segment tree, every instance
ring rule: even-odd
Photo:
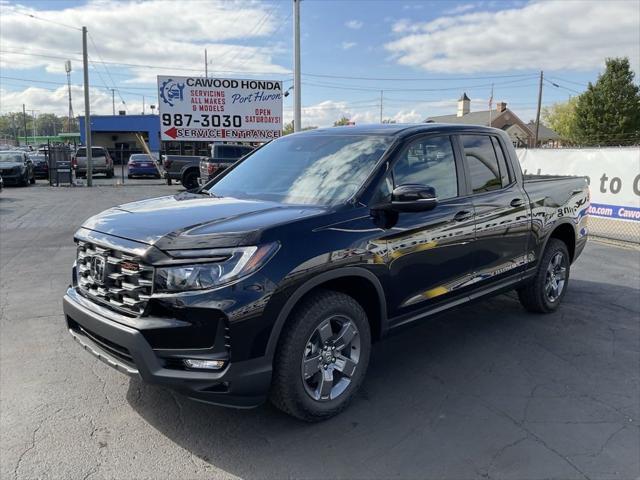
[[[334,126],[343,126],[348,125],[352,122],[348,118],[343,116],[340,120],[334,122]]]
[[[578,97],[571,97],[568,101],[555,103],[549,107],[542,108],[542,119],[544,124],[553,130],[565,141],[573,143],[577,141],[576,122],[576,108]]]
[[[62,132],[64,127],[64,123],[62,118],[50,113],[40,114],[36,119],[36,125],[37,131],[39,135],[48,136],[56,135]]]
[[[589,83],[587,91],[579,96],[575,111],[577,140],[586,145],[619,145],[636,143],[640,141],[640,88],[633,83],[634,75],[630,67],[628,58],[606,59],[606,71],[599,76],[595,84]]]
[[[294,132],[294,122],[292,121],[284,125],[283,130],[283,136],[286,135],[290,134]]]

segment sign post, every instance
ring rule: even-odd
[[[161,141],[201,141],[266,142],[282,136],[282,82],[269,80],[158,76],[159,105]]]

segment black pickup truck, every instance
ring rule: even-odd
[[[212,146],[212,157],[200,160],[200,172],[199,183],[203,185],[218,175],[231,166],[240,159],[254,150],[254,147],[246,145],[221,144]]]
[[[121,372],[178,390],[193,399],[236,407],[254,407],[268,398],[283,411],[307,421],[325,420],[345,408],[365,379],[372,344],[397,329],[466,303],[515,289],[526,311],[541,313],[556,311],[568,289],[570,268],[586,245],[589,190],[584,177],[524,177],[507,134],[497,129],[459,125],[423,124],[343,127],[314,130],[282,137],[247,156],[195,193],[188,192],[116,206],[86,221],[75,235],[77,258],[63,304],[69,333],[87,350]]]

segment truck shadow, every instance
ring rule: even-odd
[[[616,321],[618,328],[627,328],[638,337],[638,325],[628,310],[639,312],[635,289],[574,279],[562,308],[551,316],[525,313],[513,292],[451,312],[385,339],[374,347],[367,377],[360,393],[346,412],[324,423],[309,425],[289,417],[268,404],[252,410],[233,410],[197,403],[161,388],[131,380],[127,396],[129,404],[153,427],[206,463],[243,478],[429,477],[446,475],[464,478],[479,476],[479,465],[489,466],[491,456],[505,445],[522,437],[522,432],[513,425],[525,421],[532,396],[541,385],[573,384],[590,392],[596,382],[611,374],[611,364],[601,372],[570,363],[574,355],[605,355],[591,350],[601,347],[598,341]],[[639,346],[631,344],[618,359],[623,375],[639,377],[632,367]],[[600,314],[613,297],[627,314],[604,320]],[[553,348],[560,345],[562,353],[570,353],[565,362]]]

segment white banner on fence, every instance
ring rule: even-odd
[[[640,147],[610,148],[576,149],[518,149],[517,154],[523,170],[525,174],[585,176],[589,178],[591,197],[591,207],[589,212],[591,215],[629,221],[640,221]]]
[[[265,142],[281,136],[282,130],[282,82],[267,80],[158,76],[159,107],[162,141],[226,141]]]

